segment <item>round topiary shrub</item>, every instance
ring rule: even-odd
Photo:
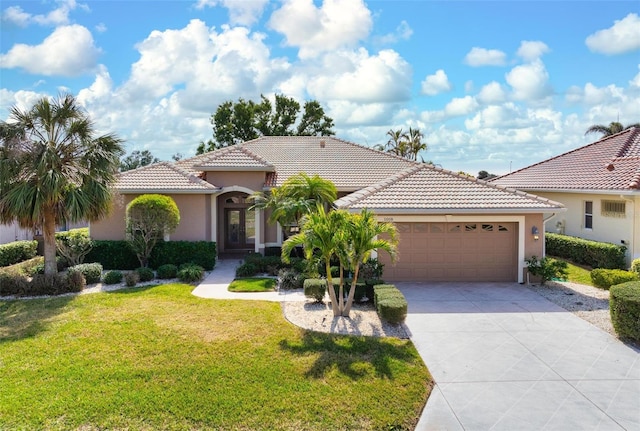
[[[141,267],[134,270],[138,273],[140,282],[145,282],[153,280],[155,276],[154,271],[149,268],[143,267]]]
[[[616,332],[620,338],[628,338],[636,341],[640,341],[640,281],[632,281],[612,286],[610,289],[610,312],[612,323]]]
[[[71,269],[79,271],[84,275],[87,284],[99,283],[101,279],[103,268],[100,263],[88,263],[76,265],[70,268]]]
[[[126,286],[129,287],[134,287],[140,281],[140,277],[138,273],[139,272],[133,271],[126,273],[124,277]]]
[[[177,277],[178,268],[176,265],[170,264],[165,264],[157,268],[157,277],[160,279],[172,279]]]
[[[186,283],[190,283],[197,282],[203,279],[204,275],[204,269],[200,266],[192,264],[188,264],[181,266],[177,274],[179,280]]]
[[[123,276],[122,272],[117,270],[112,270],[107,272],[103,278],[104,283],[108,285],[110,285],[117,284],[122,282]]]

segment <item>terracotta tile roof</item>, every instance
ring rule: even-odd
[[[513,188],[531,190],[640,190],[640,128],[631,128],[614,135],[601,139],[593,143],[492,180],[493,183]]]
[[[235,146],[224,148],[220,150],[207,153],[203,155],[193,158],[189,164],[195,169],[208,171],[213,170],[253,170],[274,171],[274,166],[266,161],[261,157],[242,145],[235,145]]]
[[[553,211],[563,208],[562,204],[522,192],[491,184],[439,168],[422,164],[407,169],[382,181],[335,201],[336,207],[354,209],[368,208],[378,212],[408,211],[415,210],[423,213],[428,212],[438,213],[481,212],[502,213]]]
[[[121,192],[129,191],[152,192],[197,192],[204,193],[216,191],[217,187],[203,180],[196,175],[185,170],[172,163],[166,162],[160,162],[118,174],[114,188]]]

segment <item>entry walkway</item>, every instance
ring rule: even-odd
[[[640,353],[611,336],[521,285],[509,283],[440,283],[396,283],[407,299],[409,307],[406,323],[411,339],[437,382],[416,430],[640,430]]]

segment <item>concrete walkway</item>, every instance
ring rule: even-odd
[[[429,399],[417,428],[425,430],[640,430],[640,353],[610,335],[518,284],[474,283],[396,283],[408,300],[409,310],[406,325],[413,341],[437,383]]]

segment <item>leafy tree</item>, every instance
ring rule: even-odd
[[[133,200],[127,205],[126,214],[126,225],[127,241],[137,256],[142,267],[147,267],[149,258],[153,249],[159,240],[163,239],[165,235],[174,232],[180,221],[180,212],[174,200],[170,196],[155,194],[148,194],[139,196]]]
[[[640,127],[640,123],[632,124],[625,126],[618,122],[612,122],[607,126],[598,124],[590,126],[585,133],[585,135],[595,133],[601,134],[601,137],[605,137],[613,135],[633,127]]]
[[[138,151],[140,150],[134,150],[131,154],[124,158],[120,163],[120,171],[124,172],[130,170],[156,163],[160,161],[158,158],[154,157],[152,153],[148,150]]]
[[[79,229],[73,229],[66,232],[61,232],[56,234],[56,244],[58,254],[65,258],[70,267],[83,263],[85,257],[93,249],[93,242],[89,236],[88,228],[81,228]]]
[[[21,227],[28,228],[42,227],[44,241],[45,275],[50,276],[57,272],[56,255],[55,226],[83,220],[94,221],[107,216],[112,198],[111,187],[118,169],[120,156],[124,153],[119,139],[113,134],[96,136],[92,122],[72,95],[60,95],[57,99],[42,98],[26,111],[13,106],[8,121],[0,121],[0,222],[7,223],[17,221]]]
[[[489,173],[485,170],[482,170],[478,172],[478,174],[477,178],[483,180],[487,181],[493,178],[495,178],[498,176],[495,174]]]
[[[211,121],[213,128],[213,139],[206,142],[201,141],[197,149],[198,154],[233,145],[263,136],[286,136],[299,135],[314,136],[318,135],[323,136],[333,135],[333,120],[325,114],[323,109],[317,100],[305,102],[303,113],[299,121],[300,104],[292,98],[279,94],[275,94],[275,105],[267,98],[262,95],[259,103],[241,98],[236,102],[226,101],[220,105],[211,117]],[[298,123],[297,129],[294,125]]]

